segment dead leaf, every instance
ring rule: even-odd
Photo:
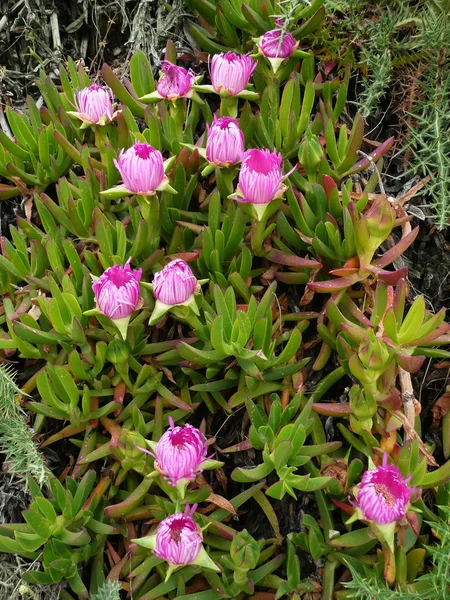
[[[440,425],[442,419],[450,410],[450,391],[445,393],[438,400],[432,408],[433,418],[432,428],[437,429]]]
[[[221,508],[225,509],[233,515],[237,515],[237,513],[235,509],[231,503],[225,498],[221,496],[214,493],[211,493],[207,499],[205,501],[210,502]]]

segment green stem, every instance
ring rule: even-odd
[[[221,97],[220,112],[220,116],[228,116],[234,118],[236,118],[238,114],[238,98],[231,96]]]
[[[334,595],[335,570],[338,563],[327,560],[325,564],[322,581],[322,591],[321,600],[333,600]]]

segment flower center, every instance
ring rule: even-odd
[[[139,158],[143,159],[147,159],[149,158],[151,154],[153,149],[152,148],[149,144],[137,142],[134,146],[135,153]]]
[[[173,522],[170,527],[170,534],[171,540],[175,542],[175,543],[179,543],[180,541],[182,532],[184,528],[184,524],[183,520],[180,519]]]
[[[184,431],[177,431],[173,433],[172,433],[170,437],[170,440],[173,446],[177,447],[177,449],[181,450],[184,446],[187,440],[187,437]]]
[[[376,483],[378,484],[374,484],[374,489],[377,495],[382,495],[385,501],[389,508],[393,508],[395,505],[395,499],[393,495],[385,484]]]

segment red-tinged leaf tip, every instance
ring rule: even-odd
[[[216,447],[218,451],[225,454],[227,453],[231,453],[241,451],[245,451],[253,448],[253,446],[250,440],[245,440],[241,442],[229,447],[222,449]]]
[[[344,503],[332,497],[330,497],[331,501],[339,508],[345,512],[346,514],[353,515],[355,509],[350,505]]]
[[[344,403],[313,403],[312,408],[315,412],[321,415],[328,416],[347,416],[351,414],[350,405],[346,402]]]
[[[403,354],[396,354],[396,361],[399,366],[406,371],[410,373],[414,373],[418,371],[421,367],[425,359],[425,356],[410,356]]]
[[[267,254],[267,258],[273,262],[287,266],[309,268],[320,268],[322,267],[321,263],[315,260],[305,258],[291,255],[277,250],[273,250]]]
[[[373,266],[383,268],[394,261],[399,258],[414,241],[420,231],[418,226],[408,234],[404,237],[394,246],[385,253],[380,257],[373,262]]]
[[[322,175],[322,185],[325,191],[328,200],[332,192],[337,186],[337,185],[333,178],[328,175],[323,174],[325,175]]]
[[[356,163],[346,174],[347,175],[358,173],[366,168],[373,162],[378,162],[382,156],[388,152],[394,143],[395,137],[389,138],[368,155],[370,159],[365,157]]]
[[[339,278],[334,280],[330,280],[318,282],[312,282],[307,284],[307,287],[313,291],[319,293],[325,293],[339,291],[346,289],[351,286],[354,282],[353,280],[343,277],[345,278]]]
[[[330,270],[330,274],[340,277],[342,277],[354,274],[358,272],[359,271],[359,267],[349,267],[345,268],[336,269],[331,271]]]
[[[396,286],[400,279],[407,277],[408,271],[408,267],[403,267],[396,271],[392,271],[378,270],[374,270],[379,279],[386,283],[387,285]]]

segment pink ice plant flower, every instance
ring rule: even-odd
[[[173,306],[181,304],[187,301],[198,288],[198,282],[188,264],[183,259],[175,259],[170,262],[160,271],[155,274],[153,282],[153,291],[157,300],[166,305]]]
[[[257,65],[256,61],[248,55],[239,55],[232,52],[227,52],[214,55],[211,61],[210,74],[212,85],[216,93],[229,96],[235,96],[244,90],[249,82],[251,76]]]
[[[377,525],[392,523],[405,517],[412,495],[415,491],[415,487],[408,487],[411,476],[404,478],[397,466],[387,464],[388,455],[384,453],[382,465],[365,472],[363,476],[356,495],[357,499],[356,507],[362,512],[364,520],[373,522]]]
[[[106,90],[101,85],[93,84],[75,93],[75,106],[78,113],[72,113],[80,119],[88,124],[103,125],[112,120],[114,116],[114,111],[112,101],[112,94],[110,90]]]
[[[208,162],[220,167],[228,167],[236,164],[242,160],[245,148],[244,135],[240,128],[237,120],[227,116],[218,118],[215,114],[212,126],[207,125],[208,133],[208,137],[206,147],[206,158]]]
[[[157,85],[157,91],[160,96],[169,100],[175,100],[184,97],[190,97],[191,93],[191,87],[195,79],[195,75],[193,71],[184,69],[183,67],[177,66],[168,61],[164,60],[161,64],[162,75]]]
[[[267,149],[252,149],[246,151],[244,154],[239,174],[237,195],[234,199],[243,203],[249,203],[257,205],[262,204],[266,204],[277,198],[281,197],[287,187],[282,182],[290,173],[283,175],[282,159],[282,155],[275,151],[271,152]]]
[[[261,38],[259,44],[259,48],[263,55],[268,58],[287,58],[291,56],[299,45],[289,31],[282,31],[283,22],[280,18],[276,20],[277,27],[273,30],[266,32]]]
[[[103,274],[93,282],[92,287],[95,297],[98,309],[106,316],[114,320],[124,319],[130,316],[136,309],[140,301],[140,282],[142,273],[142,269],[132,270],[130,266],[130,258],[125,265],[115,265],[105,270]]]
[[[187,504],[184,513],[176,513],[164,519],[158,526],[156,536],[156,546],[154,552],[156,556],[174,565],[179,566],[190,564],[197,558],[202,548],[202,544],[203,538],[201,530],[193,518],[194,513],[197,506],[195,503],[191,508]]]
[[[155,452],[155,468],[163,474],[170,484],[176,486],[179,481],[184,480],[193,480],[197,474],[202,472],[202,463],[208,459],[207,454],[208,450],[206,438],[201,431],[189,424],[182,426],[175,426],[172,418],[169,418],[170,427],[163,435],[156,445]]]
[[[114,163],[121,175],[124,186],[130,192],[142,195],[152,195],[158,190],[162,189],[168,180],[164,172],[164,164],[161,152],[157,150],[147,143],[136,142],[133,146],[126,150],[122,150],[119,155],[118,160],[114,159]]]

